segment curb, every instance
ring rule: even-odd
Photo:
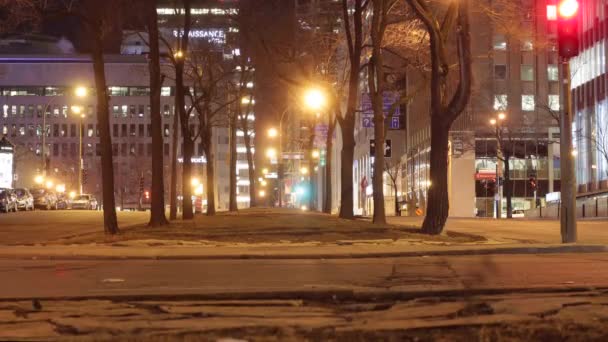
[[[256,253],[231,253],[210,255],[198,254],[168,255],[144,255],[113,255],[77,254],[68,251],[64,254],[53,255],[40,253],[6,254],[0,254],[0,259],[5,259],[68,260],[185,260],[238,260],[249,259],[253,260],[294,259],[352,259],[375,258],[421,257],[442,256],[461,256],[494,255],[556,254],[561,253],[603,253],[608,251],[608,245],[551,245],[547,246],[523,247],[507,247],[472,249],[427,250],[396,252],[375,252],[347,253],[343,252],[329,253],[287,253],[277,252],[272,254]]]
[[[41,301],[70,301],[107,300],[117,302],[140,301],[219,301],[274,300],[298,300],[339,302],[404,301],[428,297],[466,298],[476,296],[498,295],[515,293],[524,294],[535,294],[548,293],[561,294],[587,292],[608,291],[608,286],[564,286],[520,287],[461,289],[425,290],[411,291],[379,290],[352,290],[338,289],[300,290],[295,291],[287,290],[282,290],[265,292],[261,291],[239,292],[224,292],[197,294],[152,294],[130,295],[98,295],[42,297],[33,296],[29,297],[12,297],[0,298],[0,302],[26,301],[34,299]]]

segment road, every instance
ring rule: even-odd
[[[101,211],[68,210],[52,211],[45,211],[38,210],[31,212],[21,212],[4,214],[0,214],[0,244],[7,245],[16,245],[21,244],[28,245],[47,242],[75,235],[84,234],[103,231],[103,217]],[[150,214],[146,212],[118,212],[118,221],[121,226],[127,226],[147,223]]]
[[[563,254],[559,255],[499,255],[397,258],[313,260],[70,260],[0,260],[0,298],[81,297],[112,296],[213,294],[287,291],[292,292],[344,289],[351,290],[380,290],[425,291],[494,288],[524,288],[578,286],[591,286],[608,287],[608,254]]]
[[[553,244],[561,243],[559,220],[552,220],[504,219],[500,220],[480,218],[449,218],[446,224],[446,231],[466,233],[480,235],[498,241],[508,243],[516,243],[520,242],[529,243],[549,243]],[[604,219],[590,220],[580,220],[577,222],[578,230],[578,242],[588,244],[608,244],[608,220]],[[411,226],[421,226],[423,218],[414,217],[388,217],[388,222],[392,224]]]

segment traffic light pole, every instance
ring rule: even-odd
[[[79,154],[78,183],[79,194],[83,194],[83,170],[84,166],[83,159],[83,119],[81,115],[79,125]]]
[[[561,235],[563,243],[572,243],[577,241],[576,206],[576,182],[573,147],[572,121],[573,123],[572,103],[570,85],[570,70],[568,58],[562,58],[563,99],[564,105],[561,112],[560,123],[560,153],[561,191],[560,226]]]

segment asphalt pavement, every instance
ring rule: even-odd
[[[64,260],[0,260],[0,299],[23,298],[143,296],[148,295],[197,295],[260,294],[267,298],[287,292],[296,297],[302,293],[334,291],[399,291],[413,293],[455,290],[466,291],[485,289],[518,289],[580,287],[608,287],[608,254],[508,255],[350,259],[304,260]]]

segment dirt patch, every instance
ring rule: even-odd
[[[234,213],[220,213],[214,216],[197,215],[193,221],[174,221],[167,227],[155,228],[139,225],[123,228],[120,235],[108,238],[101,233],[73,236],[51,242],[51,244],[114,243],[132,240],[168,240],[191,241],[208,241],[222,243],[305,243],[316,242],[326,244],[343,244],[355,241],[378,240],[396,240],[405,239],[417,241],[429,241],[441,243],[471,243],[485,241],[485,237],[469,234],[448,232],[441,235],[433,236],[422,234],[419,228],[390,225],[376,225],[364,219],[346,220],[325,214],[283,209],[249,209]]]

